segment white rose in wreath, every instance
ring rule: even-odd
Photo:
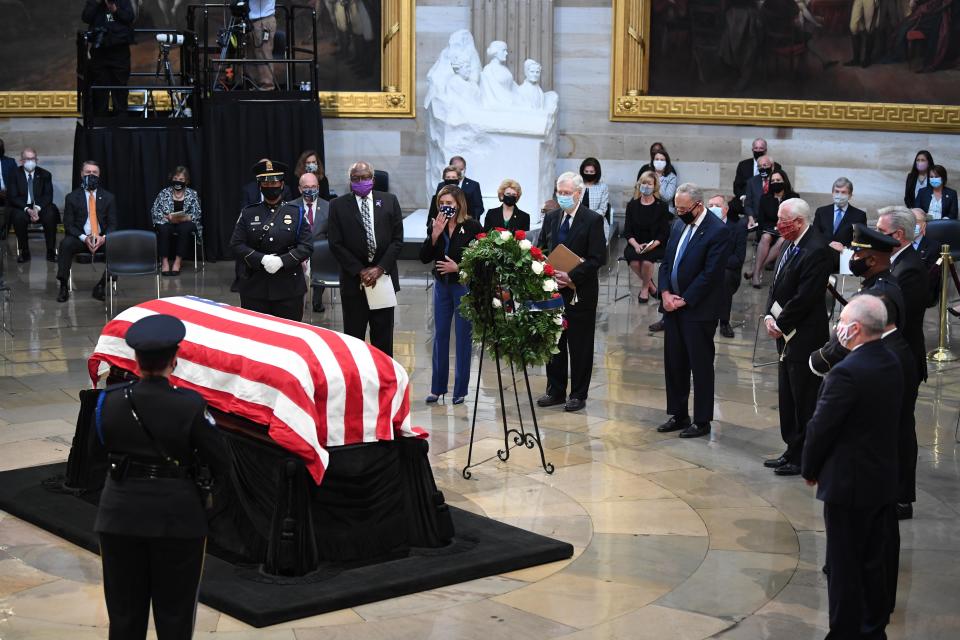
[[[545,280],[542,287],[544,291],[550,293],[556,291],[558,288],[557,282],[551,278],[546,280]]]
[[[559,326],[563,326],[563,318],[561,315],[557,314],[554,317],[554,323]]]
[[[525,239],[518,242],[521,249],[525,251],[529,251],[532,247],[532,243],[528,240]]]
[[[498,298],[494,298],[493,297],[492,302],[494,308],[498,309],[502,308],[502,301]]]
[[[510,239],[512,236],[511,232],[507,231],[501,231],[500,234],[501,239],[505,241]]]
[[[543,263],[535,260],[531,263],[531,268],[536,275],[542,275],[544,268]]]

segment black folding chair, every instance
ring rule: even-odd
[[[160,297],[160,266],[158,261],[156,236],[154,232],[142,230],[123,230],[111,232],[105,242],[106,274],[109,289],[107,310],[109,317],[113,317],[116,281],[118,276],[154,276],[156,280],[157,299]]]
[[[339,264],[329,247],[329,242],[325,240],[315,240],[313,244],[313,251],[310,266],[311,270],[310,281],[311,288],[320,287],[331,289],[331,306],[335,301],[335,291],[340,288],[339,276],[340,270]]]

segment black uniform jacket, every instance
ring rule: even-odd
[[[230,244],[235,256],[243,262],[246,271],[239,284],[241,296],[265,300],[281,300],[303,295],[307,292],[302,267],[302,262],[312,256],[312,230],[297,206],[282,202],[274,208],[265,203],[258,203],[244,208],[237,221]],[[274,274],[268,273],[261,262],[263,256],[271,254],[279,256],[283,262],[283,267]]]
[[[464,250],[477,235],[483,231],[478,221],[472,218],[467,218],[463,223],[456,225],[450,238],[449,246],[445,249],[446,228],[434,244],[432,235],[428,234],[421,246],[419,256],[424,264],[443,260],[448,257],[458,264],[461,262]],[[434,267],[433,273],[436,278],[448,284],[456,284],[459,280],[459,273],[445,274],[439,274]]]
[[[206,535],[208,521],[195,482],[189,478],[125,478],[117,481],[108,476],[101,495],[94,530],[103,533],[149,537],[192,538]],[[206,403],[199,394],[191,390],[175,388],[164,378],[148,378],[131,385],[132,395],[138,414],[166,455],[179,461],[183,467],[193,464],[197,454],[202,459],[206,452],[213,453],[221,447],[219,432],[206,412]],[[123,391],[130,385],[124,384],[108,388],[99,397],[97,412],[97,435],[109,452],[127,454],[133,459],[160,462],[163,456],[134,418]]]

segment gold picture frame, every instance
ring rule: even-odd
[[[851,129],[873,129],[914,131],[960,132],[960,106],[917,104],[754,99],[749,100],[735,99],[648,96],[648,58],[652,0],[613,0],[610,120],[615,121],[726,124]]]
[[[414,118],[416,114],[415,81],[415,0],[382,0],[381,38],[382,53],[381,76],[383,90],[378,92],[318,92],[323,116],[334,118]],[[68,117],[78,115],[77,91],[0,91],[0,117]],[[159,105],[170,103],[166,93],[156,92],[154,97]]]

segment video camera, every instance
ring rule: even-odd
[[[99,27],[93,28],[84,33],[84,38],[90,45],[92,49],[98,49],[103,45],[104,39],[108,31],[106,27],[101,26]]]
[[[177,46],[183,45],[184,41],[184,35],[177,33],[157,33],[155,37],[157,42],[162,45]]]
[[[233,17],[245,20],[249,18],[250,8],[248,0],[231,0],[229,8]]]

